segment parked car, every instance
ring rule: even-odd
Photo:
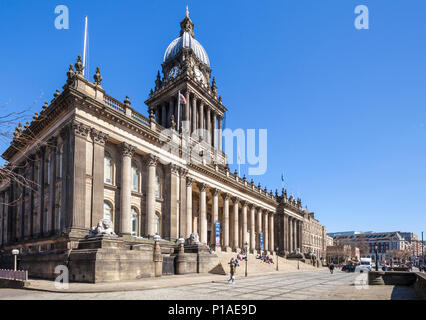
[[[356,266],[354,265],[345,265],[342,267],[342,271],[349,272],[355,272]]]

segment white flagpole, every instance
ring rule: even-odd
[[[179,89],[178,94],[178,110],[177,114],[178,112],[177,117],[177,131],[179,134],[179,128],[180,112],[180,96],[181,94]]]
[[[88,22],[88,18],[89,17],[85,16],[85,25],[84,38],[84,42],[83,59],[83,67],[84,67],[83,71],[83,75],[86,74],[87,76],[87,72],[85,68],[86,66],[86,58],[87,40],[87,36]]]

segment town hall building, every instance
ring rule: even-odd
[[[171,42],[164,55],[163,64],[146,101],[148,117],[133,109],[129,96],[122,101],[107,94],[102,85],[102,76],[98,67],[92,83],[82,75],[84,69],[80,56],[74,66],[70,65],[62,92],[57,90],[52,101],[44,105],[40,113],[35,114],[31,123],[16,128],[13,141],[2,156],[7,162],[5,168],[15,173],[14,178],[4,178],[0,183],[0,263],[8,264],[11,249],[19,249],[21,266],[34,276],[53,278],[55,266],[63,264],[70,268],[71,281],[90,281],[119,280],[158,275],[157,263],[178,259],[184,263],[179,273],[210,272],[215,263],[202,247],[219,251],[278,254],[282,256],[298,252],[325,256],[326,231],[308,210],[303,208],[301,200],[288,195],[284,188],[280,195],[230,172],[224,151],[222,132],[224,115],[228,110],[223,103],[211,73],[210,60],[203,46],[195,39],[194,25],[187,13],[181,24],[179,37]]]

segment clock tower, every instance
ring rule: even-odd
[[[171,42],[164,55],[162,67],[162,74],[158,71],[154,89],[150,91],[149,99],[144,102],[148,105],[150,115],[154,114],[156,123],[167,129],[174,129],[178,134],[188,133],[193,140],[201,143],[214,152],[222,155],[222,123],[224,114],[227,110],[222,103],[222,98],[218,96],[215,78],[210,81],[211,75],[210,60],[204,48],[194,37],[194,27],[187,8],[185,17],[180,24],[180,36]],[[179,99],[179,92],[182,97]]]

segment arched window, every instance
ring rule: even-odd
[[[112,178],[113,176],[113,164],[111,155],[107,152],[105,152],[104,157],[104,177],[105,183],[113,184]]]
[[[156,198],[161,198],[162,192],[162,187],[161,176],[157,170],[156,174],[155,187],[155,194]]]
[[[131,172],[132,176],[132,191],[138,192],[139,190],[139,175],[138,168],[135,162],[132,162]]]
[[[154,233],[160,235],[161,228],[160,221],[160,214],[158,213],[157,212],[154,216]]]
[[[138,232],[138,214],[135,208],[133,206],[131,209],[131,222],[132,228],[131,235],[133,236],[137,236]]]
[[[112,207],[109,202],[105,201],[104,202],[104,219],[110,219],[108,220],[112,221],[113,215]]]

